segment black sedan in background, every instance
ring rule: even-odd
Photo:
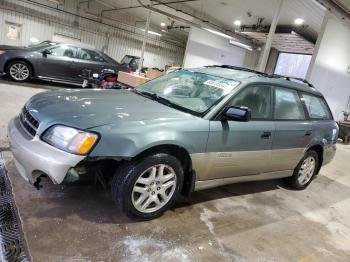
[[[55,43],[48,40],[36,45],[27,47],[0,46],[0,74],[5,74],[14,81],[23,82],[33,78],[37,78],[52,81],[82,84],[83,80],[87,75],[91,76],[95,73],[99,73],[104,69],[114,70],[115,72],[122,71],[127,71],[128,67],[120,64],[102,52],[94,49],[84,48],[69,44]]]

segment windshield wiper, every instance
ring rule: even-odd
[[[153,93],[145,91],[137,91],[140,93],[152,99],[153,100],[157,101],[161,103],[169,106],[172,106],[177,105],[173,103],[169,100],[163,97],[158,95],[155,93]]]
[[[170,107],[173,108],[177,109],[181,111],[195,115],[199,115],[200,114],[196,112],[181,106],[163,97],[158,95],[155,93],[153,93],[145,91],[140,91],[133,89],[133,91],[139,94],[149,98],[160,103]]]

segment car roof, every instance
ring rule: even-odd
[[[244,83],[248,84],[252,83],[267,84],[271,84],[285,87],[293,89],[300,91],[310,93],[319,96],[323,96],[314,86],[307,81],[303,79],[285,76],[279,75],[272,75],[257,71],[244,68],[226,65],[214,65],[198,68],[191,68],[187,70],[225,78],[235,80]]]

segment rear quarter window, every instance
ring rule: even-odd
[[[310,118],[312,119],[325,120],[331,120],[332,116],[326,103],[324,99],[324,98],[311,95],[303,93],[302,96],[302,100],[305,105]]]

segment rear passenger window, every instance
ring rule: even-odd
[[[104,58],[99,54],[97,52],[90,50],[81,48],[81,53],[80,55],[81,59],[90,61],[99,62],[105,62]]]
[[[250,86],[247,87],[237,95],[235,96],[230,104],[234,106],[242,107],[240,106],[248,107],[251,111],[251,116],[253,120],[256,119],[260,120],[261,119],[271,119],[272,110],[271,109],[271,88],[268,86]]]
[[[303,100],[307,109],[309,116],[312,119],[323,119],[327,120],[332,118],[327,105],[323,98],[317,97],[312,95],[304,94],[303,93],[302,98]]]
[[[275,107],[274,118],[278,120],[301,120],[305,119],[305,115],[303,107],[297,91],[285,88],[276,88],[275,91]]]
[[[53,56],[62,57],[77,58],[78,48],[72,46],[64,45],[59,45],[61,46],[56,46],[50,49],[52,57]]]

